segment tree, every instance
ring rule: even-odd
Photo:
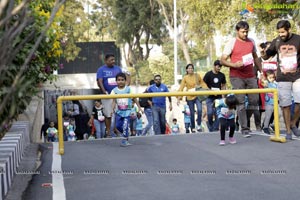
[[[48,80],[56,79],[52,72],[60,67],[58,60],[62,52],[60,45],[60,38],[62,33],[58,24],[59,17],[62,11],[58,9],[63,5],[64,0],[38,0],[32,1],[26,0],[20,1],[0,1],[3,8],[0,12],[0,40],[1,48],[6,50],[0,52],[0,107],[0,139],[4,136],[5,132],[12,120],[17,118],[19,114],[23,112],[33,96],[37,94],[38,90],[38,85]]]
[[[173,68],[172,63],[169,58],[169,57],[164,54],[159,54],[154,57],[150,57],[149,60],[149,67],[153,74],[158,74],[162,76],[163,78],[163,82],[170,85],[172,84],[174,79],[173,76]]]
[[[157,2],[153,0],[146,1],[144,0],[114,0],[110,1],[104,0],[98,0],[98,9],[101,9],[102,15],[107,17],[105,19],[111,18],[110,20],[105,22],[100,20],[98,27],[111,33],[116,40],[117,45],[126,50],[125,58],[127,66],[134,68],[138,79],[139,79],[140,62],[147,60],[153,45],[162,45],[162,39],[167,36],[167,31],[163,23],[163,19],[159,13],[159,6]]]
[[[78,55],[81,49],[75,44],[78,42],[88,42],[89,38],[90,22],[88,18],[88,14],[85,13],[84,10],[82,3],[76,0],[67,0],[63,8],[63,15],[61,16],[61,20],[60,25],[64,34],[61,40],[63,48],[63,56],[67,62],[75,59]]]
[[[179,33],[175,33],[174,26],[174,17],[173,15],[174,11],[173,0],[158,0],[160,7],[161,7],[161,11],[164,17],[169,30],[173,33],[173,37],[176,37],[176,41],[179,42],[183,55],[184,59],[186,63],[190,63],[192,62],[190,54],[190,49],[188,44],[190,40],[191,36],[190,31],[189,33],[188,25],[189,15],[184,11],[183,7],[185,3],[185,2],[181,1],[177,1],[178,6],[176,7],[178,8],[176,11],[178,20],[178,24],[175,25],[181,29],[177,29]]]

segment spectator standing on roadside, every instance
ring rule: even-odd
[[[43,136],[44,138],[44,144],[47,140],[47,132],[46,132],[49,127],[49,119],[47,118],[45,118],[45,123],[42,125],[40,134],[40,138],[41,140]]]
[[[165,134],[166,130],[166,97],[152,97],[152,100],[150,101],[149,102],[152,109],[153,117],[153,125],[154,131],[156,135]],[[151,85],[147,90],[149,93],[153,93],[170,92],[165,84],[161,83],[161,76],[159,75],[155,75],[154,78],[155,84]],[[171,112],[172,110],[172,104],[171,97],[168,97],[169,103],[169,108]]]
[[[190,109],[191,117],[191,125],[192,133],[195,133],[197,129],[198,132],[202,132],[201,124],[202,120],[202,103],[197,96],[187,96],[186,99],[188,105]],[[181,82],[180,87],[177,91],[183,91],[184,88],[187,88],[188,91],[195,91],[197,86],[198,87],[207,88],[206,84],[204,82],[199,74],[194,72],[194,65],[189,63],[186,67],[186,74],[183,78]],[[196,127],[195,120],[195,105],[197,109],[197,125]],[[177,97],[177,106],[178,104],[179,106],[181,97]]]
[[[115,56],[112,54],[107,54],[105,57],[105,65],[101,66],[97,71],[96,80],[97,78],[97,84],[100,90],[100,94],[107,95],[109,95],[113,89],[117,86],[116,80],[116,76],[117,74],[122,72],[122,69],[118,66],[115,65]],[[115,126],[112,122],[112,118],[115,116],[111,116],[112,110],[112,99],[101,99],[103,106],[103,111],[105,116],[106,136],[107,137],[111,137],[114,130],[113,130]],[[130,85],[130,82],[129,73],[126,73],[127,78],[126,79],[126,85]]]
[[[225,75],[221,72],[220,71],[222,66],[219,60],[216,60],[214,63],[213,69],[205,74],[203,80],[206,84],[209,89],[216,91],[222,90],[226,89],[226,79]],[[218,99],[222,98],[222,95],[210,95],[206,100],[207,111],[208,127],[208,128],[210,132],[217,131],[219,130],[219,121],[213,104],[216,99]]]
[[[152,109],[150,103],[152,100],[152,98],[150,97],[148,98],[140,98],[139,100],[140,106],[144,108],[144,112],[146,116],[147,120],[147,124],[143,130],[142,133],[142,135],[146,135],[147,133],[152,134],[153,134],[153,129],[152,131],[153,123],[153,118]],[[155,83],[154,80],[150,80],[149,85],[149,87],[147,88],[146,89],[144,93],[147,93],[147,89],[152,85]]]

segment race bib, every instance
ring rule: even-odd
[[[75,136],[75,132],[74,131],[70,131],[69,134],[71,136]]]
[[[186,115],[190,116],[191,115],[190,110],[191,109],[187,108],[185,110]]]
[[[55,136],[56,133],[54,133],[56,132],[51,130],[49,133],[50,136],[52,136],[50,137]]]
[[[233,114],[232,110],[230,110],[227,108],[221,108],[221,114],[226,118],[231,117],[229,116]]]
[[[254,61],[252,53],[249,53],[249,54],[242,56],[243,64],[244,66],[253,65]]]
[[[112,86],[117,85],[116,80],[116,78],[108,78],[108,85],[114,85]]]
[[[215,91],[219,91],[220,89],[221,88],[216,88],[212,87],[211,90]]]
[[[281,45],[279,51],[280,51],[279,58],[281,62],[280,61],[280,66],[281,72],[285,74],[286,73],[293,73],[297,71],[297,50],[295,46],[291,45]]]
[[[174,132],[178,132],[178,128],[177,127],[173,127],[175,128],[172,128],[173,133]]]
[[[269,70],[276,71],[277,69],[277,64],[279,63],[275,62],[262,62],[262,66],[263,72],[265,72]]]
[[[128,98],[120,98],[122,99],[117,99],[117,103],[119,111],[120,110],[127,110],[128,108]]]
[[[64,122],[64,124],[63,122],[64,126],[68,126],[69,124],[69,122]]]

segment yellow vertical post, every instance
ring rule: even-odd
[[[64,154],[64,149],[63,130],[62,112],[62,100],[60,96],[57,100],[57,106],[58,128],[58,134],[59,150],[59,154],[62,155]]]
[[[274,101],[274,121],[275,131],[274,136],[271,136],[270,139],[271,141],[282,142],[282,143],[286,142],[286,138],[284,137],[280,137],[280,133],[279,120],[279,111],[278,107],[279,109],[278,100],[278,91],[276,90],[275,89],[273,93]]]

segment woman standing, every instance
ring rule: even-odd
[[[88,127],[87,125],[89,120],[89,116],[88,115],[84,110],[82,104],[78,101],[80,100],[72,100],[73,105],[73,109],[67,112],[71,117],[75,118],[75,123],[76,127],[75,131],[77,139],[78,140],[82,140],[83,138],[84,133],[88,133]]]
[[[202,102],[196,97],[198,96],[187,96],[186,98],[188,106],[189,106],[191,117],[191,125],[192,133],[196,133],[196,128],[198,132],[202,131],[201,127],[202,115]],[[182,79],[180,87],[178,91],[182,91],[186,87],[188,91],[195,91],[196,87],[208,88],[204,82],[199,74],[194,72],[194,65],[189,63],[186,67],[186,74]],[[195,104],[197,108],[197,127],[195,125]],[[177,106],[178,104],[179,106],[181,97],[177,97]]]

